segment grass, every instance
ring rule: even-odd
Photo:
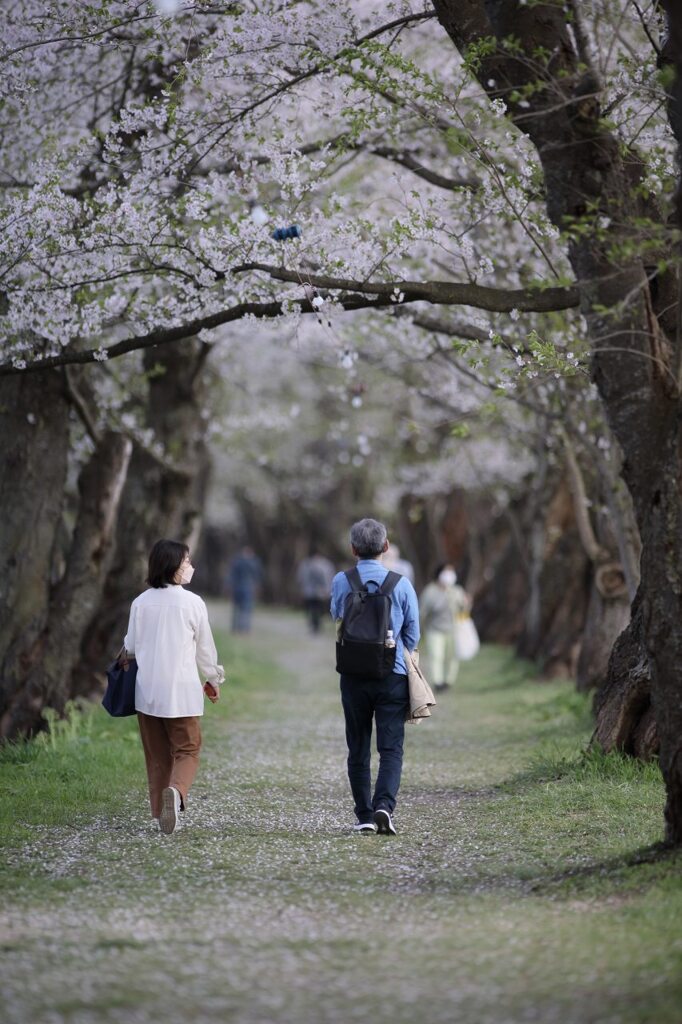
[[[81,702],[70,702],[65,720],[60,720],[48,710],[47,715],[48,729],[33,741],[0,745],[0,775],[4,799],[0,804],[0,851],[12,848],[30,838],[35,827],[71,825],[116,814],[132,793],[138,801],[144,799],[144,765],[136,718],[112,719],[99,706]],[[218,632],[217,637],[223,650],[230,650],[227,662],[230,675],[229,699],[219,706],[218,714],[232,719],[239,720],[246,713],[243,698],[251,689],[265,687],[272,673],[272,663],[256,658],[238,645],[229,644],[225,635]]]
[[[56,728],[49,740],[5,749],[0,758],[0,783],[11,798],[3,803],[3,965],[0,970],[8,1024],[30,1021],[216,1020],[246,1024],[411,1020],[421,1012],[433,1022],[577,1024],[679,1024],[682,1019],[681,857],[661,850],[663,787],[657,767],[584,752],[591,731],[588,704],[567,682],[540,683],[502,648],[487,648],[463,672],[455,692],[443,697],[431,721],[408,729],[396,840],[352,836],[338,690],[330,664],[331,637],[308,639],[298,617],[268,615],[251,638],[218,635],[230,679],[223,700],[205,716],[205,757],[190,807],[191,825],[168,840],[148,830],[142,760],[134,721],[112,721],[99,709]]]

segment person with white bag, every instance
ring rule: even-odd
[[[469,616],[470,600],[463,588],[457,584],[457,576],[453,566],[447,562],[438,567],[431,582],[425,587],[420,600],[420,614],[427,666],[427,674],[433,682],[435,690],[441,692],[453,686],[457,679],[460,661],[473,657],[471,650],[471,635],[466,625],[467,621],[476,631]]]

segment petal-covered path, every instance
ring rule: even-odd
[[[575,755],[581,736],[568,684],[528,682],[506,652],[487,650],[463,672],[457,692],[444,696],[431,721],[408,729],[396,838],[355,835],[346,778],[343,724],[332,658],[332,635],[310,638],[298,615],[261,613],[249,638],[221,639],[226,661],[242,684],[225,688],[219,708],[206,707],[204,759],[184,828],[170,838],[154,834],[148,826],[142,774],[115,817],[35,829],[26,845],[12,854],[18,865],[45,881],[39,890],[6,894],[1,912],[3,1018],[8,1024],[199,1021],[246,1024],[343,1024],[354,1021],[495,1024],[617,1024],[680,1021],[682,945],[672,938],[682,907],[681,892],[659,884],[656,864],[630,868],[623,860],[615,887],[600,880],[619,859],[659,838],[661,807],[653,807],[645,826],[627,814],[637,797],[637,784],[622,794],[598,781],[570,785],[529,766],[534,752]],[[212,609],[214,624],[226,624],[226,608]]]

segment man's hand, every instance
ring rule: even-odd
[[[210,682],[206,681],[203,688],[205,694],[212,703],[217,703],[220,698],[219,689],[212,684]]]

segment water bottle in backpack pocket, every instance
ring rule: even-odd
[[[402,576],[390,570],[381,585],[371,580],[367,583],[375,583],[377,590],[371,590],[363,583],[357,568],[345,573],[352,590],[346,597],[336,648],[336,670],[345,675],[356,675],[371,679],[384,679],[394,671],[397,649],[391,626],[391,594]]]

